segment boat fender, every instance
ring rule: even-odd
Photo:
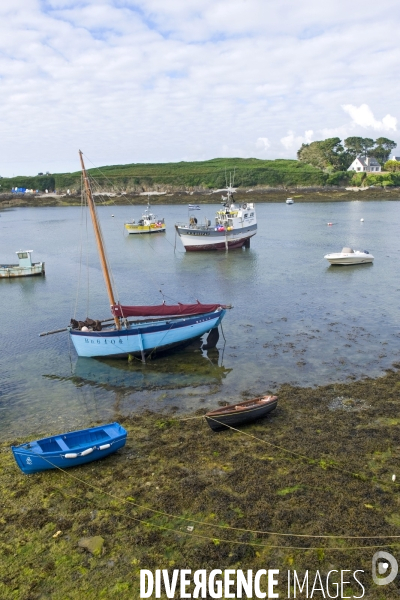
[[[69,453],[64,455],[64,458],[68,459],[77,458],[78,456],[78,454],[76,453]]]
[[[85,450],[80,453],[80,456],[85,456],[93,452],[94,448],[89,448]]]
[[[111,444],[107,443],[109,444],[105,444],[98,447],[100,448],[97,449],[102,450],[103,450],[107,449],[111,447]]]

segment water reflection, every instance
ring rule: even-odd
[[[173,390],[190,387],[195,388],[201,386],[216,386],[221,385],[223,380],[231,370],[223,366],[219,350],[213,349],[204,354],[200,349],[192,352],[184,352],[159,358],[155,362],[150,361],[144,364],[137,360],[130,361],[125,360],[97,359],[79,357],[75,365],[73,375],[62,377],[52,374],[44,374],[45,378],[74,382],[76,387],[88,385],[110,390],[142,391]]]

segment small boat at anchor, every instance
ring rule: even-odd
[[[135,220],[130,221],[132,222],[125,223],[125,227],[129,234],[145,234],[160,233],[165,232],[166,228],[165,224],[164,219],[160,219],[155,215],[151,211],[150,203],[148,202],[147,207],[141,218],[136,224]]]
[[[278,402],[278,396],[266,396],[230,405],[206,413],[205,418],[208,424],[212,430],[216,431],[244,424],[262,418],[275,409]]]
[[[286,200],[286,204],[290,205],[293,204],[294,204],[294,202],[293,198],[287,198]]]
[[[17,252],[19,263],[17,264],[0,264],[0,278],[8,278],[39,275],[45,275],[45,263],[41,262],[33,263],[31,258],[32,250],[27,250],[23,251],[21,250]]]
[[[328,254],[323,257],[328,260],[331,265],[340,265],[340,266],[361,264],[372,263],[375,257],[366,250],[361,251],[357,250],[356,251],[349,247],[344,247],[341,252]]]
[[[227,192],[227,196],[222,196],[223,208],[216,212],[214,225],[206,218],[204,223],[199,223],[197,217],[191,216],[188,223],[176,223],[175,228],[177,233],[181,240],[186,251],[222,250],[221,251],[245,247],[250,248],[250,240],[257,232],[257,223],[254,203],[250,202],[239,204],[234,204],[232,194],[237,190],[230,185],[223,189],[215,190],[215,192]],[[197,210],[198,208],[189,206],[189,210]]]
[[[118,358],[132,356],[141,357],[143,364],[147,357],[175,348],[182,347],[208,333],[207,350],[217,343],[219,334],[217,330],[229,306],[220,303],[204,304],[198,301],[194,304],[182,304],[168,305],[163,302],[161,305],[122,305],[117,298],[109,263],[93,197],[90,180],[85,168],[82,152],[79,151],[84,188],[84,194],[91,217],[99,256],[112,315],[111,319],[98,320],[88,319],[81,321],[72,318],[69,327],[38,334],[42,336],[67,331],[79,357],[95,358],[100,357]],[[115,323],[103,326],[109,320]],[[129,317],[135,317],[132,321]]]
[[[115,422],[96,427],[64,433],[11,447],[16,463],[25,474],[30,474],[46,470],[58,468],[63,469],[88,463],[108,456],[124,446],[126,442],[127,432],[119,423]]]

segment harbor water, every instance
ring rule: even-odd
[[[122,304],[151,304],[200,301],[207,303],[220,302],[234,306],[225,316],[217,350],[205,352],[197,341],[184,349],[153,360],[144,365],[139,361],[78,359],[66,332],[39,338],[39,333],[66,327],[71,318],[109,319],[110,311],[90,222],[78,207],[20,208],[2,210],[0,221],[0,262],[17,262],[16,250],[33,250],[33,260],[46,262],[46,276],[0,280],[1,316],[0,391],[0,440],[5,441],[75,429],[146,409],[184,413],[277,391],[281,383],[309,386],[376,376],[400,361],[399,278],[400,252],[400,203],[383,201],[326,203],[257,204],[258,231],[249,249],[220,252],[185,253],[179,238],[175,237],[174,223],[187,219],[187,206],[156,206],[154,212],[166,221],[167,233],[148,236],[128,236],[123,222],[141,217],[141,206],[100,206],[98,210],[118,297]],[[323,257],[327,253],[340,251],[343,246],[370,251],[375,258],[374,264],[333,268]],[[207,205],[195,213],[198,220],[212,219],[218,205]]]

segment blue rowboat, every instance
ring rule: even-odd
[[[26,475],[50,469],[59,468],[63,469],[88,463],[108,456],[124,446],[126,442],[127,432],[118,422],[77,431],[73,431],[25,443],[18,446],[10,446],[17,464]]]

